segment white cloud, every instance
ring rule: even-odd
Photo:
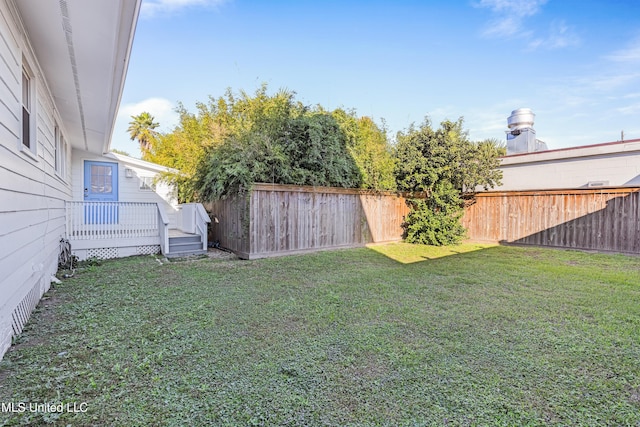
[[[452,105],[448,105],[446,106],[440,107],[430,110],[427,115],[437,126],[441,121],[448,120],[457,120],[460,114],[456,115],[457,107]]]
[[[572,28],[567,25],[564,21],[556,21],[551,24],[548,36],[545,38],[536,38],[529,43],[529,48],[533,50],[538,48],[555,49],[564,48],[580,44],[580,39],[576,34]]]
[[[482,109],[472,109],[465,112],[465,127],[469,129],[469,135],[471,140],[477,141],[492,138],[504,141],[507,128],[507,119],[511,112],[518,108],[527,106],[522,99],[514,98],[509,98],[493,104],[484,105]]]
[[[494,116],[483,121],[477,119],[471,120],[467,123],[465,123],[465,127],[469,129],[470,137],[473,141],[488,139],[492,139],[505,140],[505,132],[507,129],[507,119],[508,114],[501,113]]]
[[[226,2],[226,0],[143,0],[141,8],[141,16],[146,17],[152,17],[161,14],[165,14],[174,13],[189,7],[216,7]]]
[[[537,13],[540,9],[548,0],[480,0],[477,6],[484,8],[488,8],[495,12],[504,12],[522,17],[531,16]]]
[[[562,20],[551,22],[546,34],[540,35],[542,25],[533,25],[530,18],[539,13],[548,0],[480,0],[475,6],[481,8],[489,9],[492,13],[493,17],[487,24],[482,32],[483,36],[493,38],[515,38],[524,39],[531,51],[539,48],[552,49],[565,48],[579,44],[580,40],[574,30]]]
[[[167,99],[157,97],[155,98],[149,98],[136,103],[121,104],[115,124],[112,139],[111,147],[117,149],[122,150],[129,153],[135,157],[140,157],[139,146],[137,142],[130,140],[127,130],[132,119],[131,116],[135,116],[143,112],[147,112],[153,116],[155,121],[160,125],[156,130],[160,132],[170,132],[179,124],[179,116],[175,111],[175,106]]]
[[[628,106],[618,108],[617,111],[622,114],[625,115],[635,115],[639,113],[640,113],[640,103],[635,103],[637,104],[626,105]]]
[[[177,125],[179,117],[175,110],[175,105],[167,99],[161,98],[149,98],[137,103],[121,105],[118,115],[118,121],[122,121],[127,123],[131,121],[131,117],[139,114],[143,112],[148,112],[154,117],[154,121],[160,124],[159,131],[170,131]]]
[[[526,31],[522,26],[522,20],[520,17],[512,16],[505,16],[493,20],[488,24],[482,34],[487,37],[504,37],[508,38],[515,37],[525,37],[532,33],[530,31]]]
[[[637,82],[640,78],[640,72],[632,72],[630,73],[610,74],[606,75],[594,76],[582,79],[578,82],[585,88],[603,92],[610,92],[617,89],[621,89]]]
[[[631,42],[626,48],[618,50],[614,52],[610,55],[606,57],[606,59],[617,62],[629,63],[633,63],[640,62],[640,37]]]
[[[489,37],[525,37],[532,33],[524,27],[524,19],[532,16],[538,13],[547,0],[480,0],[476,5],[477,7],[490,9],[495,16],[488,24],[482,34]]]

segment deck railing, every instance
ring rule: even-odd
[[[210,219],[202,204],[198,203],[186,203],[178,206],[177,219],[178,229],[184,232],[194,234],[200,235],[203,247],[202,248],[203,250],[207,250],[208,226]]]
[[[162,255],[167,255],[169,251],[169,221],[163,209],[157,204],[157,219],[159,226],[158,228],[160,240],[160,247]]]
[[[199,203],[195,206],[196,214],[196,226],[197,232],[202,238],[202,249],[206,251],[208,244],[208,224],[211,220],[203,205]]]
[[[69,239],[78,240],[114,239],[123,238],[154,237],[160,236],[159,219],[158,209],[160,209],[156,203],[122,202],[99,202],[71,201],[66,203],[67,215],[67,231]],[[164,228],[166,224],[160,224]]]

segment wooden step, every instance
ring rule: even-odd
[[[208,251],[202,249],[202,243],[201,236],[195,234],[185,233],[179,230],[171,229],[169,231],[169,248],[168,253],[166,256],[171,258],[178,257],[183,257],[187,256],[204,254]]]

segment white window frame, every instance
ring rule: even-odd
[[[54,168],[55,172],[59,175],[61,166],[60,151],[61,147],[60,146],[60,132],[57,123],[54,123]]]
[[[54,157],[55,171],[58,177],[60,177],[64,181],[66,181],[67,163],[67,143],[61,130],[57,123],[55,123],[54,128],[54,136],[55,140]]]
[[[35,77],[25,59],[23,57],[23,63],[21,68],[20,91],[20,130],[19,147],[21,151],[37,161],[37,147],[36,106],[37,102],[36,93],[36,82]],[[25,134],[27,134],[27,142],[25,145]],[[25,118],[28,122],[25,126]]]

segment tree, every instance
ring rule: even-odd
[[[358,118],[354,112],[347,113],[342,110],[329,112],[320,106],[309,107],[295,100],[295,92],[284,89],[270,95],[265,84],[252,94],[242,91],[235,93],[230,90],[218,98],[210,97],[207,103],[196,103],[197,110],[194,114],[179,106],[180,121],[174,130],[165,134],[157,134],[146,156],[148,160],[180,170],[180,174],[165,174],[164,178],[178,186],[179,201],[213,200],[248,190],[254,182],[358,188],[395,189],[395,178],[393,174],[394,157],[384,129],[379,127],[368,117]]]
[[[347,138],[347,147],[362,176],[362,188],[381,190],[396,190],[396,185],[394,173],[395,161],[392,147],[387,138],[386,130],[380,127],[369,117],[358,117],[354,111],[347,112],[342,109],[336,109],[330,114],[336,119]]]
[[[462,117],[455,122],[443,121],[438,129],[434,131],[428,118],[417,128],[412,124],[406,133],[398,132],[396,150],[397,155],[396,174],[398,189],[410,193],[408,201],[412,209],[405,221],[405,238],[408,242],[441,245],[457,243],[464,239],[465,231],[460,222],[464,206],[464,200],[472,197],[478,187],[493,188],[501,179],[498,156],[505,153],[492,139],[476,143],[469,140],[464,130]]]
[[[309,108],[295,101],[293,92],[282,90],[269,96],[264,85],[252,97],[243,91],[238,98],[228,92],[226,96],[210,102],[209,109],[213,117],[224,118],[224,134],[220,143],[211,148],[198,175],[199,196],[205,200],[216,199],[248,189],[255,182],[304,185],[358,187],[361,182],[360,173],[347,149],[347,138],[335,119],[321,108]]]
[[[506,155],[506,146],[501,142],[496,139],[487,139],[473,144],[471,148],[472,151],[470,157],[471,161],[466,164],[467,173],[464,191],[467,194],[474,193],[478,187],[482,187],[485,191],[500,183],[502,176],[502,172],[499,168],[500,164],[500,157]]]
[[[178,170],[178,173],[167,172],[161,174],[163,180],[170,183],[178,189],[178,199],[181,203],[197,201],[197,183],[198,175],[201,169],[201,164],[213,145],[220,144],[221,136],[220,127],[211,122],[207,105],[197,104],[198,113],[194,114],[188,111],[181,103],[177,109],[179,116],[179,123],[173,131],[168,133],[158,134],[145,157],[146,160]]]
[[[147,160],[147,153],[151,150],[153,142],[159,134],[154,129],[158,127],[158,123],[154,122],[154,117],[147,112],[143,112],[136,116],[131,116],[132,120],[129,124],[128,130],[131,140],[138,140],[143,159]]]

